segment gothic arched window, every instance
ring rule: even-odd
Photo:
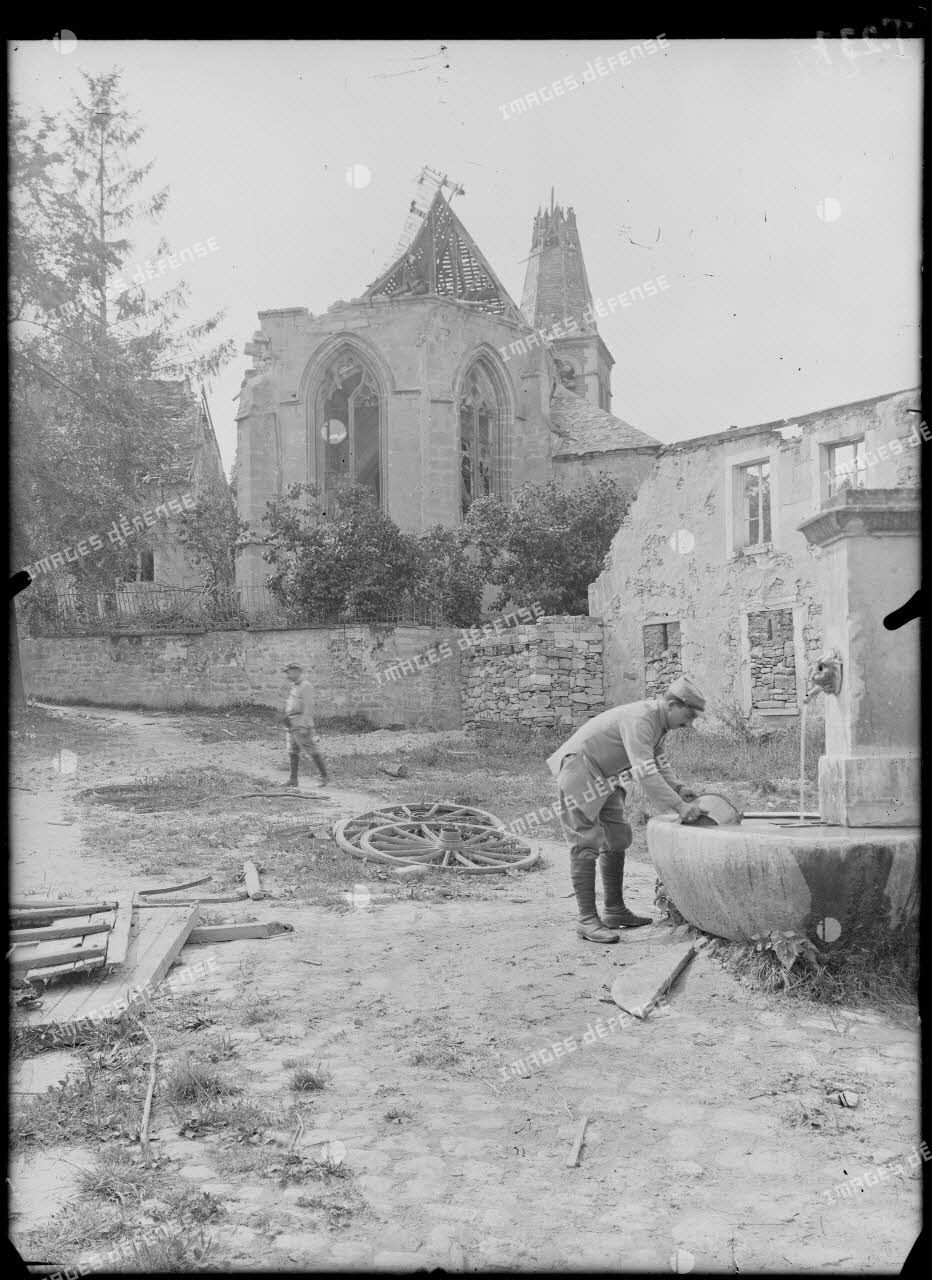
[[[491,380],[481,365],[477,364],[466,375],[459,404],[461,499],[463,516],[476,499],[500,492],[498,448],[500,414],[497,395]]]
[[[344,351],[331,364],[326,372],[319,402],[319,428],[320,448],[318,474],[325,494],[333,494],[344,482],[356,482],[371,489],[377,501],[381,501],[381,398],[375,378],[354,354]]]

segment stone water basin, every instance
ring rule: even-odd
[[[851,828],[814,823],[782,824],[766,820],[745,820],[741,825],[702,827],[681,825],[673,815],[661,815],[647,822],[647,844],[657,873],[669,897],[692,925],[719,937],[742,942],[774,930],[791,930],[822,947],[829,943],[841,947],[881,930],[918,920],[920,831],[907,828]]]

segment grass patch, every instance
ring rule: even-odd
[[[743,984],[766,993],[785,995],[819,1004],[862,1009],[870,1008],[914,1026],[918,996],[919,956],[917,931],[910,926],[898,930],[880,932],[865,944],[824,952],[816,962],[801,955],[787,972],[770,950],[758,952],[754,946],[718,940],[708,949],[731,975]]]
[[[323,1070],[320,1063],[313,1069],[306,1060],[294,1059],[286,1059],[283,1064],[285,1069],[294,1068],[289,1079],[289,1086],[293,1091],[306,1092],[312,1092],[324,1089],[329,1081],[329,1073]]]
[[[130,809],[138,813],[151,813],[172,809],[184,809],[211,800],[243,792],[272,789],[267,781],[239,773],[226,772],[211,766],[189,770],[177,769],[158,776],[146,775],[134,782],[99,786],[82,793],[84,797],[93,801]]]
[[[355,712],[345,716],[315,717],[315,725],[318,730],[325,733],[363,734],[375,731],[379,728],[365,713]]]
[[[64,1083],[30,1099],[26,1106],[13,1115],[11,1125],[11,1147],[16,1148],[78,1145],[115,1138],[137,1138],[139,1122],[148,1082],[148,1073],[140,1066],[124,1065],[109,1069],[98,1062],[85,1062],[82,1076],[70,1076]]]
[[[187,1056],[174,1064],[169,1075],[160,1092],[161,1099],[169,1104],[182,1104],[226,1097],[243,1091],[223,1077],[213,1069],[212,1065],[194,1062]]]
[[[798,788],[800,757],[800,721],[796,719],[786,726],[756,735],[731,724],[716,729],[706,728],[671,732],[666,739],[665,748],[676,773],[681,777],[711,783],[743,782],[764,795],[773,795]],[[813,783],[817,781],[819,756],[824,753],[824,720],[809,720],[806,732],[806,779]]]
[[[138,1207],[144,1199],[155,1197],[165,1184],[165,1174],[157,1169],[147,1168],[133,1159],[123,1150],[114,1150],[98,1158],[97,1166],[92,1170],[81,1170],[78,1181],[79,1191],[94,1200],[119,1204],[124,1211],[134,1204]]]

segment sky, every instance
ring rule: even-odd
[[[441,171],[466,188],[452,206],[516,303],[520,303],[534,213],[551,199],[574,208],[592,294],[603,300],[663,275],[669,287],[597,322],[613,357],[613,412],[663,443],[785,418],[918,385],[922,44],[913,40],[665,40],[650,51],[639,37],[606,41],[176,41],[87,41],[75,38],[10,44],[11,95],[28,117],[65,112],[83,86],[82,74],[122,68],[125,103],[145,128],[135,159],[155,161],[151,187],[169,185],[170,201],[158,227],[140,224],[126,272],[153,257],[160,232],[176,252],[211,239],[217,249],[150,285],[156,293],[184,277],[190,286],[190,322],[222,309],[221,337],[234,339],[239,354],[258,326],[257,311],[299,306],[319,315],[335,300],[356,297],[389,265],[422,165]],[[250,358],[241,354],[207,387],[211,412],[227,472],[236,457],[235,399]],[[507,107],[543,87],[548,100]]]

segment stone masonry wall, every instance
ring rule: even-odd
[[[748,613],[748,633],[753,707],[779,709],[788,705],[795,707],[797,698],[793,617],[792,610],[772,610]]]
[[[395,663],[452,639],[457,632],[417,626],[353,626],[282,630],[220,631],[204,633],[128,633],[62,637],[21,637],[20,648],[26,694],[43,699],[83,700],[104,705],[140,705],[153,708],[220,707],[246,702],[282,707],[289,685],[282,669],[290,660],[301,663],[314,690],[316,714],[322,717],[364,713],[379,727],[398,723],[408,728],[453,729],[460,728],[460,655],[455,643],[451,644],[452,656],[400,680],[380,685],[375,675]]]
[[[512,722],[574,728],[605,708],[602,656],[602,624],[598,619],[565,615],[540,618],[536,624],[515,627],[506,636],[486,638],[463,655],[462,707],[464,728],[483,722]]]
[[[646,696],[650,698],[663,693],[673,681],[683,674],[680,627],[678,622],[647,624],[643,627]]]

